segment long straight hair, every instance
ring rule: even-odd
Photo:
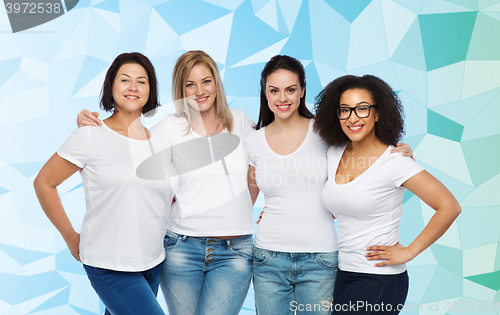
[[[224,128],[231,134],[233,127],[233,118],[230,110],[228,106],[222,81],[218,68],[214,60],[206,53],[200,50],[193,50],[185,53],[179,57],[175,65],[172,76],[172,94],[177,116],[186,118],[187,122],[186,134],[190,133],[193,129],[195,116],[198,111],[188,104],[186,97],[185,90],[187,78],[192,68],[196,65],[203,65],[211,70],[216,86],[216,97],[214,103],[217,117],[221,120]]]
[[[274,114],[268,106],[268,101],[265,94],[267,81],[268,76],[279,70],[286,70],[298,75],[300,87],[305,91],[299,103],[298,111],[301,116],[308,118],[314,118],[314,114],[310,112],[305,103],[306,91],[306,81],[304,68],[301,62],[295,58],[285,55],[276,55],[269,60],[262,71],[260,82],[260,109],[258,121],[256,127],[257,130],[270,124],[275,119]]]

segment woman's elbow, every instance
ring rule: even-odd
[[[453,219],[454,221],[460,214],[462,210],[462,209],[458,201],[454,198],[446,205],[446,207],[451,217],[452,215]]]
[[[39,174],[38,174],[34,180],[33,183],[34,188],[35,192],[37,195],[38,197],[44,190],[44,188],[51,188],[51,187],[45,178]]]
[[[459,216],[462,210],[462,209],[459,203],[458,202],[457,200],[455,207],[454,208],[455,218]]]
[[[38,192],[40,189],[40,182],[39,175],[37,175],[37,176],[33,181],[33,185],[35,192]]]

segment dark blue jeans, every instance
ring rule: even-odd
[[[404,307],[409,285],[409,279],[406,271],[402,273],[393,275],[369,274],[343,271],[339,269],[338,272],[334,292],[334,308],[332,314],[352,315],[371,314],[398,314]]]
[[[106,307],[105,315],[120,315],[124,314],[145,315],[165,315],[156,298],[159,286],[161,271],[161,263],[158,266],[142,272],[123,272],[100,268],[84,265],[84,268],[93,287],[103,303]]]

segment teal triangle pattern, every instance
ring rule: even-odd
[[[467,55],[467,60],[500,60],[500,43],[498,40],[498,34],[500,34],[500,21],[497,20],[481,12],[478,12],[469,48]]]
[[[324,1],[339,13],[348,21],[352,23],[366,7],[370,4],[372,0],[360,0],[352,1],[334,0]]]
[[[497,228],[500,221],[500,205],[497,206],[462,207],[462,212],[456,220],[461,237],[462,248],[465,250],[489,244],[498,241],[500,234],[500,230]],[[500,253],[500,252],[497,248],[497,253]],[[486,220],[483,218],[489,218]],[[478,231],[482,231],[479,234]]]
[[[463,289],[463,278],[455,273],[444,267],[438,266],[436,271],[431,282],[422,299],[422,301],[437,301],[449,299],[457,297],[462,295]]]
[[[417,18],[410,27],[391,57],[391,61],[393,61],[416,69],[423,70],[427,69],[422,39],[420,31],[420,26]]]
[[[461,125],[429,109],[428,108],[427,115],[427,129],[428,133],[444,138],[459,142],[462,136],[463,131],[464,127]]]
[[[458,13],[437,14],[421,15],[419,17],[420,28],[426,61],[427,70],[429,71],[462,61],[466,59],[467,54],[477,14],[477,12],[462,12]]]
[[[500,290],[500,271],[494,271],[494,272],[477,275],[473,276],[465,277],[467,279],[484,286],[496,291]]]
[[[446,268],[459,276],[463,276],[463,255],[462,250],[457,249],[437,244],[434,244],[430,247],[433,253],[438,262],[441,266]]]
[[[500,156],[500,135],[497,135],[470,141],[462,142],[461,146],[470,172],[472,181],[476,188],[493,177],[500,172],[500,163],[498,163],[498,156]],[[488,148],[489,154],[479,153],[484,152],[485,148]]]

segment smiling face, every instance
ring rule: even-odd
[[[146,70],[140,65],[131,63],[122,65],[118,70],[113,83],[112,94],[114,102],[114,106],[118,112],[137,112],[141,113],[144,106],[148,101],[149,98],[150,88],[149,82]]]
[[[265,93],[270,110],[274,113],[276,119],[287,119],[295,115],[299,115],[298,110],[300,103],[300,99],[304,96],[305,89],[301,88],[298,75],[290,71],[281,69],[269,74],[266,81],[266,89]]]
[[[356,142],[364,141],[368,139],[375,139],[375,122],[378,121],[378,113],[376,109],[372,107],[370,110],[370,115],[365,118],[359,118],[354,111],[352,111],[349,118],[344,120],[340,120],[341,128],[351,141]],[[370,92],[363,89],[348,89],[340,96],[340,109],[345,108],[353,108],[362,105],[375,105]]]
[[[187,78],[185,86],[185,95],[188,99],[188,103],[194,108],[200,112],[215,111],[215,106],[214,106],[217,94],[217,88],[211,69],[201,63],[193,66]]]

